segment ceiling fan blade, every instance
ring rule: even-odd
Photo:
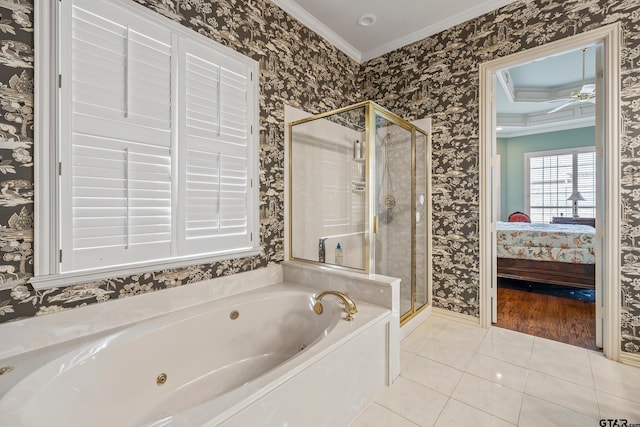
[[[591,93],[595,92],[595,84],[586,84],[582,86],[580,93]]]
[[[556,112],[575,103],[577,101],[571,101],[573,102],[566,103],[547,112],[547,114],[555,113]]]

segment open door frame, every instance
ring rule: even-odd
[[[618,361],[620,357],[620,243],[619,235],[620,213],[620,147],[619,143],[620,125],[620,23],[615,23],[574,36],[480,64],[480,222],[479,226],[480,248],[480,323],[482,327],[490,327],[497,293],[495,278],[497,274],[495,250],[496,240],[496,202],[492,195],[494,187],[494,166],[496,159],[496,71],[597,43],[602,46],[602,75],[597,77],[602,83],[597,87],[600,107],[596,107],[596,140],[596,148],[601,160],[602,171],[601,194],[597,203],[603,208],[598,210],[596,220],[597,260],[596,285],[601,296],[596,308],[596,318],[603,330],[602,342],[603,352],[607,358]]]

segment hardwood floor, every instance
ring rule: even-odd
[[[536,292],[536,284],[514,281],[504,281],[500,279],[498,285],[498,301],[497,305],[498,313],[496,326],[578,346],[593,350],[597,349],[595,341],[595,301],[577,299],[572,297],[583,291],[568,290],[559,294],[566,296],[553,295]]]

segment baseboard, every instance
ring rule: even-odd
[[[620,359],[619,361],[624,364],[640,368],[640,354],[636,353],[632,353],[622,352],[620,354]]]
[[[440,308],[434,307],[432,309],[432,314],[439,317],[463,323],[474,326],[480,326],[480,319],[476,317],[471,316],[464,314],[454,312]]]

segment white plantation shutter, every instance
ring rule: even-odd
[[[60,219],[61,273],[160,261],[211,254],[226,254],[254,249],[251,236],[257,231],[257,190],[251,186],[256,170],[256,141],[251,131],[256,119],[256,84],[251,77],[257,69],[255,62],[190,32],[175,28],[172,22],[156,22],[156,13],[119,1],[93,0],[69,0],[61,3],[60,54]]]
[[[62,169],[61,182],[62,215],[63,229],[70,230],[62,235],[62,271],[72,271],[144,261],[152,257],[157,259],[168,258],[171,254],[171,31],[114,5],[97,0],[74,0],[71,6],[71,29],[65,33],[72,48],[68,54],[67,69],[62,66],[62,76],[70,76],[70,84],[63,85],[62,98],[71,99],[70,108],[62,108],[62,134],[71,140],[61,150]]]
[[[180,184],[180,204],[186,207],[180,226],[179,246],[184,253],[197,253],[215,248],[241,248],[250,246],[249,208],[251,204],[250,178],[251,136],[249,119],[251,114],[248,90],[251,86],[251,70],[246,64],[220,55],[194,41],[180,41],[180,88],[185,90],[180,109],[184,135],[180,176],[185,178]]]

